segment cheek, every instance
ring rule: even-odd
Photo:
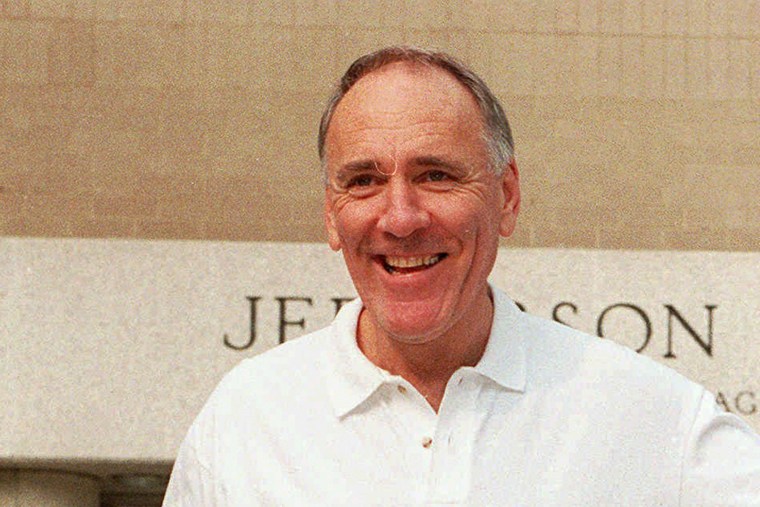
[[[450,202],[446,208],[448,212],[438,214],[441,219],[453,233],[457,234],[464,240],[470,241],[473,240],[481,241],[483,235],[488,235],[494,230],[498,229],[498,221],[495,216],[495,213],[490,213],[488,208],[479,203],[473,203],[469,201]]]
[[[382,213],[383,209],[383,202],[381,196],[374,196],[366,198],[351,200],[347,200],[338,204],[336,208],[336,214],[342,222],[344,227],[353,229],[365,227],[377,220]]]
[[[365,210],[357,206],[347,206],[335,212],[335,224],[337,232],[344,246],[355,246],[368,234],[370,221]]]
[[[470,216],[462,230],[460,237],[464,248],[470,250],[471,262],[479,266],[483,258],[493,256],[492,252],[495,252],[498,248],[500,235],[499,230],[500,224],[497,214],[479,210]]]

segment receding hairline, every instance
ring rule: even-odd
[[[368,76],[398,63],[411,72],[421,72],[427,69],[439,69],[449,75],[469,92],[475,103],[483,130],[483,136],[491,155],[493,169],[499,172],[512,160],[514,149],[511,131],[508,121],[501,105],[484,81],[466,65],[447,53],[406,46],[393,46],[367,54],[355,60],[343,75],[328,102],[320,120],[318,142],[318,153],[324,168],[326,163],[326,138],[335,111],[344,98],[356,84]]]
[[[355,81],[349,90],[344,93],[336,103],[332,111],[330,123],[325,133],[324,154],[326,156],[328,134],[331,126],[339,111],[344,109],[343,105],[345,100],[355,100],[357,95],[365,92],[359,88],[369,79],[378,77],[383,74],[389,74],[395,72],[400,72],[412,77],[441,76],[449,82],[453,87],[461,92],[468,102],[467,107],[471,107],[484,132],[487,127],[485,118],[475,96],[470,89],[449,72],[440,67],[419,62],[409,61],[394,61],[371,71]],[[449,97],[453,97],[453,94],[445,94]]]

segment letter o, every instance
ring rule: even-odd
[[[603,326],[604,319],[610,311],[619,308],[626,308],[632,310],[640,316],[646,327],[646,333],[644,342],[635,352],[639,352],[643,351],[649,343],[652,333],[651,321],[643,310],[637,306],[629,303],[618,303],[605,308],[600,315],[597,322],[597,335],[600,337],[604,337]]]

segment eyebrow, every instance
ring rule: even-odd
[[[362,173],[368,171],[374,171],[379,172],[377,163],[371,159],[364,159],[360,160],[352,161],[345,164],[338,169],[336,176],[339,181],[344,181],[352,177],[353,174],[358,173]]]
[[[453,171],[462,171],[462,167],[458,164],[435,156],[422,156],[416,157],[412,160],[413,165],[425,167],[435,167],[444,168]]]
[[[457,167],[450,162],[435,156],[421,156],[419,157],[415,157],[412,161],[414,165],[433,166],[441,166],[451,168]]]
[[[376,161],[372,159],[359,159],[361,160],[352,161],[345,164],[338,169],[336,176],[339,181],[345,181],[351,178],[353,174],[374,171],[382,174]],[[436,156],[419,156],[412,159],[411,165],[421,167],[431,167],[444,168],[453,171],[461,171],[462,167],[458,164],[441,158]]]
[[[374,160],[370,159],[363,159],[349,162],[340,167],[339,172],[359,172],[369,170],[377,170],[377,164]]]

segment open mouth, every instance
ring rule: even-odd
[[[448,254],[442,253],[433,255],[408,257],[388,256],[382,256],[380,259],[385,270],[391,274],[404,274],[418,272],[430,268],[445,258]]]

